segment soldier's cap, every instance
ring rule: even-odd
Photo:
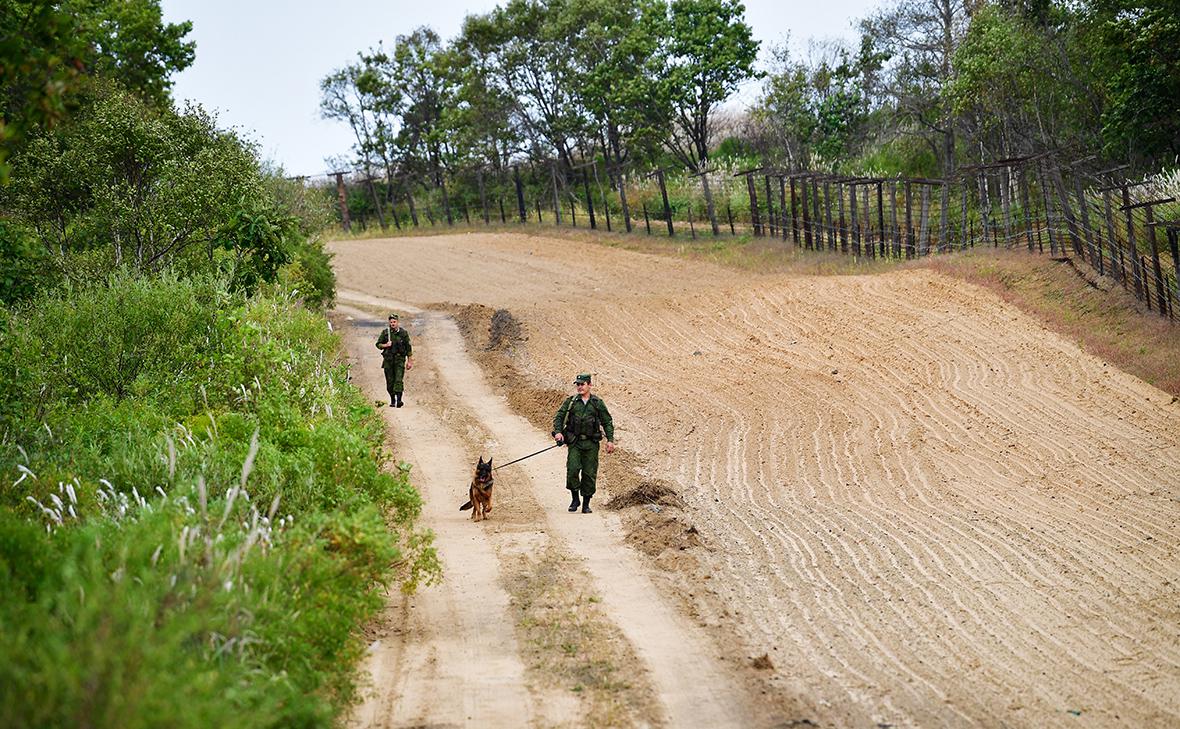
[[[575,380],[575,384],[583,383],[590,384],[591,382],[591,375],[588,373],[581,373],[576,376]]]
[[[399,320],[399,314],[395,312],[391,312],[388,317],[389,319],[394,320]]]

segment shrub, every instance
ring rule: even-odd
[[[0,647],[0,726],[167,726],[325,726],[353,697],[353,668],[364,647],[355,630],[381,606],[383,585],[397,582],[407,591],[437,578],[439,568],[427,534],[414,527],[422,506],[405,467],[390,468],[383,455],[381,423],[336,358],[340,344],[323,318],[287,297],[240,297],[215,279],[139,278],[119,272],[102,286],[76,287],[13,311],[0,310],[0,396],[0,612],[7,638]]]

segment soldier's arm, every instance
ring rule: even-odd
[[[599,419],[606,438],[608,442],[614,442],[614,431],[613,420],[604,401],[599,399],[598,403],[599,407]]]
[[[551,435],[555,435],[563,430],[567,413],[573,398],[566,398],[557,412],[554,418]]]
[[[380,334],[377,341],[375,346],[379,349],[383,349],[383,346],[386,342],[388,330],[387,329],[383,329]]]
[[[408,358],[412,357],[412,347],[411,340],[407,331],[404,336],[405,356]]]

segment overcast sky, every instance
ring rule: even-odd
[[[264,157],[281,164],[288,174],[317,174],[327,169],[325,158],[346,153],[353,140],[346,124],[320,120],[318,82],[328,73],[355,59],[356,53],[424,25],[432,26],[445,40],[455,37],[466,14],[486,12],[499,4],[496,0],[398,0],[372,1],[350,0],[340,3],[264,0],[161,0],[166,22],[192,21],[194,26],[189,38],[197,43],[195,64],[175,77],[174,96],[179,103],[190,99],[217,113],[222,126],[233,126],[258,143]],[[764,50],[789,36],[796,51],[804,49],[809,39],[855,39],[854,22],[878,6],[880,0],[824,0],[820,2],[792,2],[788,0],[746,0],[746,17]]]

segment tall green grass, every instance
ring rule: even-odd
[[[386,584],[409,590],[439,575],[429,536],[414,527],[421,505],[404,468],[385,462],[380,422],[336,358],[340,345],[325,319],[279,293],[243,299],[214,279],[139,278],[118,274],[101,285],[44,295],[20,310],[0,314],[0,726],[323,726],[331,723],[354,697],[353,671],[363,648],[356,629],[380,607]]]

